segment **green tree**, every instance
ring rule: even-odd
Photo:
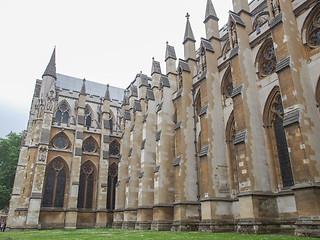
[[[19,154],[23,133],[23,132],[18,134],[13,132],[10,132],[5,139],[0,139],[0,209],[2,209],[9,206],[10,194],[11,194],[14,180]]]

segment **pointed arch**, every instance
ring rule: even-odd
[[[115,116],[112,110],[110,109],[109,121],[110,129],[111,134],[115,128],[116,120]]]
[[[236,128],[234,116],[234,111],[232,111],[227,122],[225,133],[227,146],[229,164],[229,168],[230,184],[233,194],[235,194],[239,193],[238,175],[236,154],[236,150],[234,144],[234,140],[236,133]]]
[[[109,152],[111,157],[119,157],[120,155],[120,142],[119,144],[118,140],[115,139],[110,143],[109,148]]]
[[[268,148],[271,158],[271,169],[275,180],[278,187],[284,187],[284,188],[293,186],[294,183],[292,170],[285,130],[283,126],[283,116],[284,112],[282,102],[279,86],[275,86],[271,91],[268,97],[264,108],[263,117],[263,122],[265,129],[267,137]]]
[[[200,121],[199,120],[199,116],[201,109],[202,105],[201,98],[201,90],[199,89],[195,96],[196,96],[194,102],[196,117],[196,122]]]
[[[61,131],[54,136],[51,141],[51,146],[54,148],[62,150],[70,149],[71,145],[71,142],[68,136],[62,131]]]
[[[303,43],[307,45],[311,51],[314,49],[318,48],[320,45],[320,3],[317,3],[312,9],[306,18],[306,19],[303,24],[302,31],[301,31]]]
[[[95,166],[91,160],[88,160],[81,165],[80,174],[79,184],[78,199],[77,207],[80,208],[89,208],[87,209],[93,208],[93,201],[95,189],[95,186],[97,171]]]
[[[107,202],[107,207],[106,205],[107,210],[114,210],[115,206],[115,198],[116,188],[116,184],[118,180],[118,165],[114,162],[109,166],[108,175],[108,183]]]
[[[93,112],[91,107],[87,104],[85,107],[85,125],[83,126],[87,127],[88,130],[91,126],[93,117]]]
[[[83,151],[87,153],[94,153],[98,151],[99,150],[99,146],[96,140],[91,136],[87,137],[83,142]]]
[[[320,99],[320,77],[319,75],[318,81],[316,86],[316,90],[315,97],[317,106],[319,109]]]
[[[55,120],[58,124],[59,126],[62,122],[63,123],[68,125],[70,120],[71,112],[71,108],[69,104],[66,100],[63,100],[58,104],[57,109],[55,115]]]
[[[231,72],[231,68],[229,66],[225,73],[222,79],[221,86],[221,93],[223,97],[223,102],[225,107],[227,104],[227,99],[231,98],[231,97],[233,90],[232,76]]]
[[[267,38],[261,46],[258,52],[255,60],[256,70],[257,73],[259,78],[261,79],[270,75],[275,72],[276,66],[276,61],[277,63],[273,42],[271,38]]]
[[[224,44],[222,49],[222,53],[223,59],[227,59],[226,58],[227,53],[231,50],[230,43],[230,41],[231,40],[227,39]]]
[[[46,168],[44,188],[43,192],[42,207],[57,207],[61,208],[64,207],[66,189],[68,185],[67,181],[68,181],[69,168],[67,164],[63,158],[59,156],[50,161]]]

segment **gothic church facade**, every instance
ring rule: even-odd
[[[207,37],[200,39],[200,46],[197,50],[188,13],[184,39],[184,59],[177,59],[174,47],[167,43],[165,54],[165,72],[161,71],[160,63],[153,58],[151,76],[139,73],[125,90],[55,73],[55,51],[42,78],[37,80],[31,108],[28,126],[21,148],[18,166],[10,204],[8,226],[10,230],[61,228],[69,229],[89,227],[100,228],[110,226],[114,228],[184,231],[194,230],[216,232],[234,231],[247,233],[292,232],[300,236],[320,236],[320,117],[319,113],[320,91],[320,5],[317,0],[254,0],[249,3],[245,0],[233,0],[233,11],[229,12],[229,22],[219,29],[217,16],[211,0],[207,0],[204,23]]]

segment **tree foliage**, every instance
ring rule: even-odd
[[[10,132],[5,139],[0,139],[0,209],[2,209],[9,206],[10,194],[11,194],[14,180],[17,164],[19,156],[19,152],[23,133],[18,133]]]

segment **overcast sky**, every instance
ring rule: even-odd
[[[162,71],[165,72],[164,60],[166,41],[175,48],[178,58],[183,58],[183,39],[186,19],[185,15],[189,11],[191,24],[198,46],[200,37],[205,37],[205,30],[203,22],[205,13],[206,0],[124,0],[120,1],[98,0],[0,0],[0,20],[1,24],[0,65],[1,92],[0,97],[1,120],[0,125],[0,137],[3,137],[11,131],[19,132],[25,129],[27,125],[28,116],[36,79],[40,79],[49,61],[54,46],[56,46],[56,60],[57,72],[76,77],[124,88],[134,79],[135,75],[141,71],[150,76],[152,57],[161,62]],[[219,28],[227,22],[228,10],[232,10],[232,0],[212,0],[219,19]]]

